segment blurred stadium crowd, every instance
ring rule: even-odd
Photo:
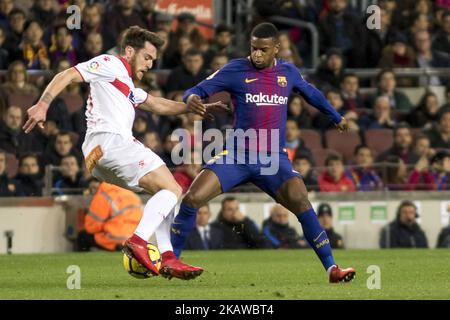
[[[450,4],[445,1],[418,0],[410,1],[378,0],[381,10],[380,29],[371,30],[366,27],[367,16],[346,0],[298,1],[277,0],[253,2],[253,25],[276,15],[298,19],[313,23],[319,31],[321,62],[312,72],[306,72],[311,63],[310,36],[301,29],[280,24],[280,58],[294,63],[312,83],[321,89],[336,110],[350,121],[351,132],[340,136],[329,120],[294,93],[289,99],[286,139],[289,156],[311,190],[325,191],[420,190],[449,190],[450,183],[450,75],[412,76],[397,76],[397,68],[450,68]],[[152,70],[136,85],[155,95],[180,101],[184,91],[202,80],[232,59],[249,54],[248,42],[236,43],[234,28],[216,21],[212,39],[206,39],[200,31],[194,15],[184,12],[175,17],[155,10],[156,0],[67,1],[61,0],[0,0],[0,71],[0,181],[0,196],[39,196],[43,194],[46,166],[52,165],[52,194],[86,193],[91,180],[85,169],[80,149],[86,129],[85,112],[88,89],[85,85],[72,84],[52,102],[44,129],[37,129],[29,136],[21,130],[28,108],[35,102],[46,85],[56,73],[103,53],[116,54],[122,31],[133,24],[155,32],[166,41]],[[133,131],[136,138],[160,155],[174,173],[176,179],[185,191],[202,167],[198,164],[174,165],[170,156],[174,143],[169,137],[175,128],[184,128],[193,134],[196,115],[164,117],[137,111]],[[82,9],[81,29],[69,30],[66,26],[66,6],[76,4]],[[210,128],[226,129],[232,127],[233,115],[218,111],[214,121],[204,121],[203,130]],[[379,68],[375,77],[361,79],[351,68]],[[213,98],[231,104],[228,94],[219,94]],[[178,27],[173,28],[174,19]]]

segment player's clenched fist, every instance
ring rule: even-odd
[[[343,116],[342,119],[340,123],[338,124],[336,124],[336,128],[337,128],[339,132],[346,132],[350,129],[349,128],[348,122]]]

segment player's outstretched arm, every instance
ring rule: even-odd
[[[219,102],[208,104],[203,104],[199,97],[190,99],[189,98],[186,104],[182,102],[178,102],[163,98],[159,97],[154,97],[148,94],[146,101],[139,106],[140,109],[152,112],[161,115],[177,115],[191,112],[192,113],[198,114],[204,117],[208,116],[207,109],[215,107],[222,107],[226,108],[226,105],[221,102]]]
[[[159,97],[155,97],[148,95],[146,100],[143,103],[139,105],[139,109],[145,110],[160,115],[178,115],[190,112],[196,113],[202,115],[207,111],[203,104],[201,105],[190,106],[182,102],[179,102]]]
[[[331,105],[322,93],[322,92],[304,80],[297,69],[295,69],[293,79],[294,77],[294,88],[299,91],[299,92],[306,101],[308,103],[329,117],[334,123],[339,132],[346,132],[349,128],[347,120],[338,113]]]
[[[41,97],[37,103],[27,110],[28,117],[27,121],[23,127],[25,133],[29,133],[37,125],[43,128],[43,124],[46,119],[46,114],[50,104],[53,99],[67,86],[72,82],[82,82],[83,80],[80,74],[74,67],[68,69],[57,74],[48,85],[44,91]]]

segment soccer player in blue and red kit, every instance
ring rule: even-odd
[[[329,116],[340,132],[348,130],[347,121],[336,112],[324,97],[321,92],[304,80],[299,71],[294,65],[275,58],[279,48],[278,31],[274,25],[269,23],[260,23],[251,32],[251,53],[249,57],[232,60],[222,68],[194,87],[185,92],[184,101],[193,104],[201,104],[201,100],[217,92],[228,91],[235,106],[235,120],[234,129],[253,130],[257,132],[256,140],[239,144],[230,152],[228,140],[226,144],[227,151],[221,153],[206,164],[189,189],[182,201],[179,213],[172,224],[171,239],[175,255],[179,256],[187,236],[194,227],[197,210],[218,195],[238,185],[248,182],[253,183],[290,211],[294,213],[302,226],[305,238],[316,253],[328,273],[330,282],[351,281],[356,274],[353,268],[344,269],[337,266],[333,257],[330,244],[326,233],[319,223],[317,216],[308,199],[307,190],[301,176],[293,168],[284,149],[288,97],[293,90],[299,92],[307,102]],[[258,159],[250,159],[251,149],[257,148],[257,156],[264,154],[276,155],[277,168],[276,172],[264,175],[263,170],[271,165]],[[261,148],[260,136],[261,132],[271,132],[266,136],[267,147]],[[273,134],[274,130],[279,132],[275,148],[272,139],[277,139]],[[187,274],[186,279],[195,277]]]

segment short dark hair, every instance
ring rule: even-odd
[[[360,150],[363,149],[367,149],[371,151],[372,153],[372,151],[369,147],[369,146],[365,144],[361,144],[357,146],[356,146],[354,150],[354,153],[352,154],[357,155]]]
[[[77,164],[79,165],[77,157],[73,154],[68,154],[66,155],[61,157],[61,163],[64,159],[69,158],[74,158]]]
[[[212,60],[219,57],[224,57],[228,59],[229,59],[228,55],[225,53],[219,52],[215,54],[214,55],[212,58]]]
[[[444,107],[440,109],[438,113],[438,122],[440,122],[445,114],[450,113],[450,107]]]
[[[7,72],[7,78],[10,79],[11,79],[13,72],[13,68],[18,65],[22,66],[24,69],[24,74],[26,82],[28,79],[28,74],[26,70],[27,69],[25,63],[21,60],[14,60],[16,61],[11,62],[8,67]]]
[[[24,160],[28,158],[34,158],[39,166],[39,161],[38,157],[35,153],[29,152],[22,154],[19,158],[18,163],[19,167],[22,166]]]
[[[333,87],[329,87],[326,91],[325,93],[325,97],[329,96],[328,95],[328,94],[333,93],[339,95],[341,95],[341,93],[337,88]]]
[[[219,24],[215,29],[215,33],[216,35],[223,32],[229,32],[231,34],[235,33],[232,27],[225,24]]]
[[[71,139],[71,135],[69,131],[60,131],[56,134],[56,138],[62,136],[69,136]]]
[[[35,23],[36,24],[42,29],[44,29],[41,23],[36,19],[31,19],[27,21],[24,26],[24,31],[28,29],[31,25],[31,24]]]
[[[404,207],[414,207],[416,212],[416,218],[420,217],[419,216],[417,212],[417,206],[412,201],[408,200],[403,200],[400,204],[397,210],[397,215],[396,213],[397,219],[398,219],[400,215],[401,211]]]
[[[346,72],[343,76],[342,75],[341,82],[344,82],[345,79],[350,77],[354,77],[358,79],[359,80],[358,76],[354,73],[349,72],[347,74]]]
[[[195,56],[199,55],[202,56],[202,54],[198,49],[194,48],[189,48],[191,49],[188,49],[185,53],[183,57],[191,56]]]
[[[301,149],[297,149],[297,151],[295,155],[294,160],[306,160],[312,165],[313,165],[313,161],[312,161],[311,157],[302,150]]]
[[[333,161],[341,161],[339,162],[343,163],[343,160],[341,156],[337,154],[331,154],[329,155],[328,155],[325,161],[325,166],[329,166],[329,163]]]
[[[408,129],[411,133],[411,127],[408,123],[403,121],[404,122],[400,122],[394,129],[394,138],[396,134],[397,134],[398,130],[403,129]]]
[[[427,135],[423,133],[420,133],[416,135],[414,141],[414,145],[417,144],[418,141],[421,140],[426,139],[430,141],[430,139]]]
[[[26,19],[26,15],[25,11],[19,8],[13,8],[8,15],[8,18],[10,18],[14,15],[20,14],[24,16]]]
[[[156,34],[138,26],[132,26],[127,29],[120,44],[120,53],[124,53],[126,47],[129,46],[133,47],[136,51],[141,49],[145,47],[145,42],[149,42],[153,45],[158,49],[164,45],[164,41]]]
[[[62,29],[66,31],[68,35],[72,35],[72,34],[71,30],[68,29],[66,25],[67,24],[60,24],[62,23],[55,25],[53,29],[53,33],[56,35],[60,29]]]
[[[251,37],[260,38],[273,38],[274,40],[278,39],[278,29],[271,23],[266,22],[258,24],[254,27],[251,33]]]
[[[233,196],[228,196],[224,198],[221,202],[222,208],[224,204],[224,203],[234,201],[238,200],[237,199],[237,198]]]
[[[387,69],[383,69],[377,74],[376,79],[377,83],[379,83],[383,75],[387,73],[391,73],[395,76],[394,77],[396,76],[394,70],[389,68],[385,68]]]

